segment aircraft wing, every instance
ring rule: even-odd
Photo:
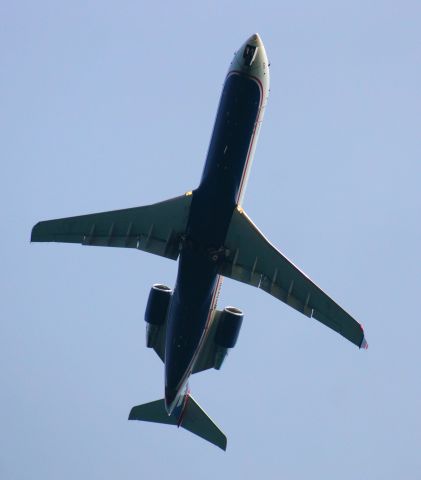
[[[219,273],[227,277],[255,286],[264,290],[305,315],[314,318],[342,335],[360,348],[367,348],[362,326],[326,294],[269,242],[239,206],[234,211],[225,242],[226,256],[221,265]]]
[[[54,242],[79,243],[83,245],[134,248],[176,260],[178,258],[180,237],[185,233],[192,196],[188,194],[154,204],[145,206],[46,221],[39,222],[32,228],[31,241],[36,242]]]

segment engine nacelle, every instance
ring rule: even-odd
[[[222,313],[217,328],[214,339],[215,347],[214,368],[218,370],[220,369],[228,353],[229,349],[234,347],[237,342],[243,319],[243,312],[235,307],[226,307]]]
[[[170,302],[172,295],[172,289],[164,285],[160,284],[154,284],[150,292],[146,308],[145,315],[145,321],[151,325],[162,326],[165,322],[168,312]]]
[[[242,311],[237,308],[231,306],[227,306],[222,313],[217,330],[215,336],[215,341],[216,345],[226,348],[233,348],[237,341],[241,327],[244,315]]]

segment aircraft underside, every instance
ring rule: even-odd
[[[127,209],[40,222],[33,228],[31,240],[35,242],[62,242],[96,246],[134,248],[175,260],[179,259],[177,281],[174,289],[156,283],[151,289],[145,315],[147,326],[147,346],[154,349],[165,364],[165,398],[132,408],[129,418],[181,426],[225,450],[227,438],[191,396],[187,386],[190,375],[211,368],[220,369],[229,350],[236,345],[243,319],[243,312],[232,306],[217,311],[217,302],[223,276],[228,277],[261,289],[307,316],[314,318],[337,332],[360,348],[367,347],[362,326],[326,294],[266,239],[240,206],[243,197],[269,92],[269,73],[267,56],[261,38],[256,34],[248,39],[237,52],[230,66],[224,85],[202,178],[198,188],[181,196],[152,205]]]

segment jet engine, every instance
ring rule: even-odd
[[[152,348],[156,348],[162,335],[163,329],[165,324],[172,295],[172,289],[162,284],[154,284],[151,289],[148,300],[145,313],[145,320],[147,323],[146,339],[147,347]]]
[[[242,311],[234,307],[230,306],[225,308],[221,315],[215,335],[214,342],[216,347],[214,368],[218,370],[220,369],[229,349],[233,348],[236,345],[244,316]]]
[[[145,320],[148,324],[157,325],[163,325],[166,319],[168,309],[172,294],[172,289],[164,285],[160,284],[154,284],[151,289],[148,300],[145,313]]]

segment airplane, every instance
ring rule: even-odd
[[[151,288],[145,312],[147,347],[154,349],[165,365],[165,395],[163,399],[131,408],[129,419],[181,426],[226,451],[227,437],[201,408],[190,393],[188,382],[191,375],[211,368],[220,369],[229,350],[236,345],[243,319],[243,312],[232,305],[218,311],[217,304],[223,276],[260,288],[308,317],[312,317],[337,332],[360,348],[367,348],[363,327],[268,241],[247,215],[241,206],[269,93],[269,63],[262,40],[256,32],[235,53],[225,79],[205,165],[199,186],[181,196],[151,205],[39,222],[32,228],[31,242],[62,242],[96,246],[134,248],[175,260],[179,259],[175,289],[156,283]]]

